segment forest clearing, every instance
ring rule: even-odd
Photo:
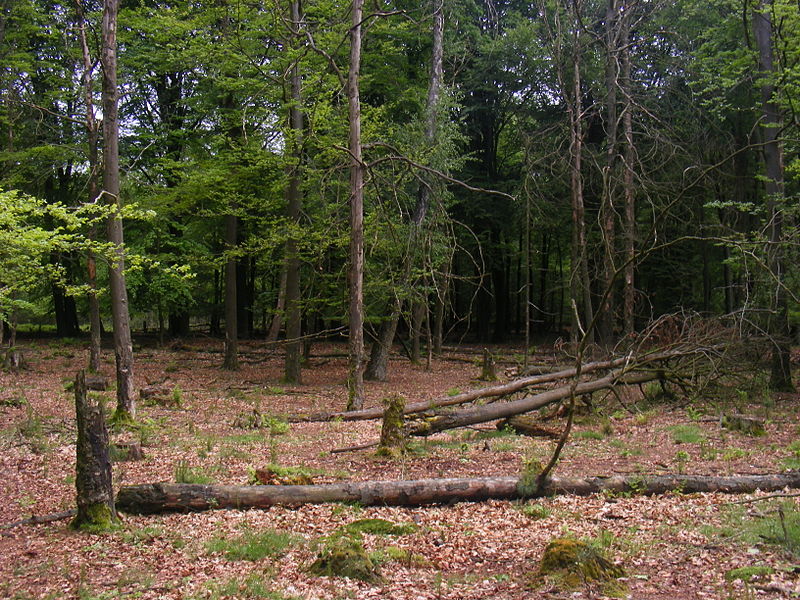
[[[393,598],[508,599],[535,598],[780,598],[800,593],[796,564],[800,550],[800,514],[792,491],[733,495],[719,493],[683,494],[680,489],[663,494],[612,493],[408,507],[394,507],[336,503],[148,515],[121,514],[121,524],[107,532],[73,532],[66,519],[42,524],[26,524],[0,530],[0,596],[11,598]],[[247,485],[267,473],[276,484],[467,477],[519,476],[527,460],[547,461],[555,443],[552,439],[524,436],[486,424],[411,439],[407,452],[393,457],[377,457],[374,447],[343,452],[330,451],[375,442],[380,435],[380,420],[286,423],[286,416],[340,410],[346,401],[344,344],[318,344],[306,365],[303,386],[281,385],[281,353],[264,349],[263,343],[244,343],[240,371],[219,371],[220,343],[198,337],[162,349],[137,347],[137,377],[171,390],[169,406],[140,401],[136,428],[112,429],[111,442],[139,441],[144,458],[113,462],[114,489],[133,484],[171,482]],[[618,394],[594,393],[590,408],[577,408],[574,429],[555,472],[559,476],[691,474],[708,475],[781,473],[799,464],[797,394],[769,395],[762,384],[704,402],[661,396],[658,383],[629,387]],[[36,339],[22,346],[28,368],[0,375],[2,502],[0,524],[75,508],[75,424],[71,382],[86,358],[84,342]],[[463,347],[433,359],[430,370],[393,355],[391,379],[366,385],[366,407],[380,406],[381,399],[399,393],[411,402],[450,396],[481,387],[480,348]],[[352,522],[381,518],[399,526],[395,535],[357,534],[380,574],[373,581],[313,575],[308,569],[325,545]],[[588,541],[625,570],[613,587],[602,581],[566,585],[564,578],[536,576],[548,541],[563,537]],[[732,411],[750,414],[765,423],[766,435],[756,436],[720,427],[719,413]],[[491,348],[499,369],[514,374],[521,359],[514,348]],[[544,366],[564,359],[542,348],[530,360]],[[560,431],[564,419],[541,420],[542,427]],[[106,361],[101,370],[111,376],[113,366]],[[113,406],[113,391],[105,392],[109,406]],[[540,416],[553,415],[548,406]]]

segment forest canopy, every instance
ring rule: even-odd
[[[169,2],[125,0],[118,6],[115,73],[117,83],[120,205],[136,208],[135,217],[122,213],[130,313],[135,326],[181,336],[198,329],[226,336],[226,348],[235,353],[234,339],[259,335],[297,340],[339,331],[354,319],[354,267],[363,276],[362,312],[367,341],[390,345],[398,326],[418,356],[421,337],[437,348],[448,338],[502,343],[512,337],[581,337],[608,346],[664,314],[686,309],[708,315],[736,315],[773,341],[778,381],[791,330],[798,325],[796,248],[798,154],[797,103],[800,13],[789,0],[588,0],[380,2]],[[34,0],[4,1],[0,23],[1,234],[0,315],[7,323],[27,323],[73,337],[88,320],[90,297],[98,297],[103,318],[110,316],[107,284],[115,246],[93,248],[105,236],[86,207],[105,203],[99,174],[108,166],[108,113],[102,5],[91,0],[64,4]],[[86,289],[97,252],[96,281]]]

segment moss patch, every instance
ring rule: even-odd
[[[361,519],[348,524],[343,529],[348,533],[364,533],[376,535],[407,535],[416,532],[417,526],[411,523],[399,524],[399,525],[384,519],[374,518],[372,519]]]

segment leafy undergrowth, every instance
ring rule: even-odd
[[[720,494],[668,495],[658,497],[564,496],[520,502],[490,502],[419,508],[362,507],[338,504],[124,518],[119,527],[105,534],[71,532],[66,521],[0,531],[0,598],[156,599],[291,598],[497,599],[602,597],[610,589],[588,579],[567,585],[558,577],[535,577],[548,541],[563,538],[588,542],[625,570],[614,593],[641,599],[694,598],[778,598],[800,590],[795,565],[800,563],[800,520],[795,497],[734,504],[744,499]],[[521,465],[546,463],[553,446],[551,440],[527,438],[487,425],[413,441],[398,458],[380,458],[371,449],[331,454],[329,450],[377,441],[379,422],[286,423],[287,414],[339,410],[346,404],[346,366],[341,347],[318,345],[305,368],[303,386],[279,385],[283,359],[254,343],[241,345],[249,358],[239,373],[220,371],[220,349],[189,339],[174,351],[143,348],[137,353],[136,381],[155,381],[181,391],[181,406],[140,406],[136,424],[115,429],[114,440],[140,443],[144,460],[114,463],[115,485],[161,481],[213,482],[222,484],[279,483],[519,474]],[[590,408],[581,411],[557,472],[561,475],[601,475],[676,472],[711,474],[774,472],[799,465],[797,396],[764,399],[763,394],[732,394],[731,404],[688,402],[644,389],[593,398]],[[71,508],[74,504],[74,443],[73,402],[68,384],[86,359],[78,343],[62,353],[56,341],[24,346],[30,369],[0,377],[0,524]],[[398,392],[410,401],[440,397],[479,386],[478,352],[465,351],[433,361],[431,373],[400,359],[392,362],[388,383],[367,382],[367,406],[380,406],[382,398]],[[315,573],[311,566],[343,538],[358,543],[376,576],[345,578]],[[718,412],[728,408],[766,420],[766,436],[751,436],[721,427]],[[111,378],[114,358],[108,355],[102,371]],[[499,364],[515,351],[496,347]],[[535,356],[538,362],[555,362],[555,356]],[[114,391],[102,393],[113,408]],[[562,423],[556,418],[545,426],[558,429]]]

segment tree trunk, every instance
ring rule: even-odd
[[[102,47],[101,60],[103,72],[103,118],[104,148],[103,193],[116,211],[108,220],[108,240],[114,247],[115,256],[109,268],[117,385],[117,405],[115,417],[122,419],[135,419],[135,406],[133,374],[133,354],[130,328],[128,300],[124,270],[125,266],[119,178],[119,136],[117,70],[117,40],[116,35],[119,0],[104,0],[102,28]]]
[[[388,374],[388,365],[391,348],[395,335],[402,307],[402,301],[399,297],[395,299],[390,316],[382,322],[378,331],[377,338],[371,346],[370,358],[367,364],[364,376],[365,380],[378,381],[386,381]]]
[[[621,53],[622,69],[621,83],[624,98],[623,129],[624,142],[623,173],[624,205],[624,255],[625,265],[623,271],[623,331],[625,335],[632,335],[635,330],[635,253],[636,227],[634,177],[634,162],[636,158],[632,127],[634,106],[632,101],[631,64],[629,42],[630,15],[627,7],[622,19]]]
[[[116,518],[112,480],[112,472],[108,446],[108,435],[103,410],[99,402],[87,400],[85,373],[81,369],[74,382],[77,426],[76,465],[77,515],[72,523],[73,528],[90,527],[107,528]]]
[[[572,323],[571,340],[576,343],[581,336],[581,330],[594,320],[591,300],[586,241],[582,171],[583,117],[580,66],[580,50],[576,32],[574,42],[572,100],[569,107],[571,122],[571,185],[572,207],[572,240],[570,282],[571,317]],[[586,333],[592,338],[592,331]]]
[[[287,209],[289,221],[295,228],[286,240],[286,267],[287,273],[286,296],[286,332],[287,342],[285,350],[284,371],[284,380],[288,383],[301,383],[301,328],[302,322],[300,276],[300,260],[298,254],[298,243],[295,236],[299,235],[302,204],[302,195],[300,185],[300,179],[302,163],[302,144],[303,124],[301,88],[301,79],[298,65],[296,61],[292,67],[290,77],[291,98],[289,111],[290,141],[289,148],[292,155],[293,164],[289,168],[289,178],[287,190]],[[293,41],[299,37],[301,24],[300,4],[299,0],[292,0],[290,4],[290,24]]]
[[[529,497],[519,493],[520,479],[516,477],[493,477],[489,478],[462,478],[401,481],[375,481],[293,486],[271,485],[248,486],[185,484],[143,484],[121,488],[117,497],[117,509],[131,514],[149,514],[224,509],[240,510],[285,505],[294,506],[312,503],[347,502],[367,506],[418,506],[494,499],[507,500]],[[737,494],[800,488],[800,472],[781,474],[716,476],[675,475],[645,475],[575,478],[551,477],[539,491],[540,496],[569,494],[585,496],[601,492],[650,495],[679,491],[686,494],[715,492]]]
[[[788,296],[785,288],[786,282],[782,252],[783,236],[784,171],[782,147],[779,138],[781,123],[780,110],[774,98],[775,88],[773,81],[775,70],[773,63],[773,31],[771,18],[772,0],[762,0],[753,15],[753,26],[758,52],[760,76],[762,80],[761,88],[762,116],[760,122],[763,139],[763,157],[765,166],[767,203],[769,218],[769,242],[767,254],[768,265],[775,285],[775,292],[770,294],[773,314],[768,329],[773,343],[770,387],[777,391],[795,391],[791,376],[790,353],[790,336],[788,320]]]
[[[569,384],[515,401],[491,404],[444,414],[413,423],[408,423],[406,431],[412,436],[427,436],[446,430],[507,418],[535,410],[556,402],[570,398],[573,394],[573,385]],[[621,385],[636,385],[661,378],[662,374],[655,370],[626,374],[619,370],[599,379],[578,384],[574,389],[574,396],[588,394],[605,389],[611,389]]]
[[[233,254],[237,244],[238,217],[234,214],[226,214],[225,219],[225,242],[226,250],[229,254],[225,266],[225,294],[224,298],[225,314],[225,347],[223,368],[229,370],[238,370],[239,366],[238,361],[238,301],[237,296],[238,292],[237,277],[237,259]],[[235,211],[235,206],[230,208]]]
[[[603,252],[602,265],[602,285],[601,294],[614,285],[615,271],[614,263],[616,226],[614,200],[616,193],[618,154],[618,117],[619,55],[619,31],[620,11],[619,0],[607,0],[605,19],[605,36],[606,68],[605,78],[606,92],[606,161],[602,178],[603,186],[600,213]],[[614,319],[614,293],[607,293],[603,304],[598,307],[598,335],[600,343],[609,348],[613,343]]]
[[[362,160],[360,102],[359,93],[359,79],[361,56],[361,26],[363,7],[363,0],[353,0],[351,9],[352,17],[349,73],[348,78],[349,136],[350,166],[350,254],[349,277],[349,343],[348,410],[358,410],[362,408],[364,399],[363,373],[364,369],[363,304],[364,236],[363,225],[363,206],[364,166]]]

